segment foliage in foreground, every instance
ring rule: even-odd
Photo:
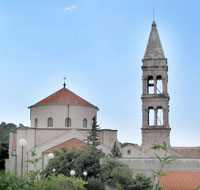
[[[4,172],[0,172],[0,189],[3,190],[29,190],[27,189],[31,186],[30,185],[27,180],[21,178],[15,175],[9,174],[5,174]]]
[[[93,177],[92,177],[90,178],[89,178],[87,182],[89,183],[86,185],[86,186],[88,190],[105,190],[104,184],[98,179]]]
[[[86,190],[86,188],[84,186],[88,183],[83,180],[79,178],[67,177],[61,174],[57,176],[50,176],[49,178],[41,179],[36,182],[30,181],[24,178],[17,177],[16,175],[6,174],[2,172],[0,174],[0,189],[3,190],[67,190]]]
[[[43,157],[38,158],[36,157],[37,155],[35,150],[32,150],[31,153],[31,157],[32,159],[24,161],[28,163],[29,163],[33,166],[34,170],[30,170],[28,174],[28,179],[33,182],[34,182],[37,180],[37,182],[40,176],[40,169],[37,169],[37,165],[40,159],[41,160]]]
[[[63,174],[66,176],[70,176],[70,171],[75,169],[76,173],[76,177],[80,177],[84,179],[85,179],[82,172],[87,171],[87,177],[89,178],[93,176],[94,177],[98,177],[100,172],[100,159],[102,156],[102,152],[97,149],[91,146],[86,146],[81,150],[73,149],[69,151],[68,149],[64,149],[63,148],[61,152],[54,152],[55,158],[51,160],[50,160],[48,165],[44,171],[45,176],[52,174],[52,168],[56,169],[55,175],[59,174]]]
[[[134,179],[133,177],[133,173],[131,169],[125,164],[117,160],[110,157],[107,157],[107,158],[103,160],[101,167],[102,173],[101,177],[103,182],[112,187],[116,188],[120,190],[147,190],[152,188],[152,184],[151,179],[145,176],[139,174],[138,173]]]
[[[162,145],[158,144],[154,144],[152,145],[152,149],[156,150],[160,150],[164,151],[164,156],[163,158],[156,154],[155,155],[159,161],[161,166],[159,170],[154,172],[154,176],[156,180],[155,190],[160,190],[164,188],[159,185],[160,183],[160,181],[161,177],[166,176],[166,175],[167,174],[163,173],[163,170],[165,165],[170,164],[175,160],[173,159],[171,159],[169,155],[168,156],[169,151],[171,148],[171,146],[166,144],[166,142],[162,142],[164,143]]]

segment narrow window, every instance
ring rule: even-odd
[[[39,127],[38,126],[38,120],[39,119],[35,118],[34,125],[35,128]]]
[[[47,121],[47,126],[49,127],[53,127],[53,120],[50,116]]]
[[[153,107],[149,107],[148,112],[148,125],[150,126],[154,126],[154,111]]]
[[[149,76],[148,79],[148,85],[147,83],[148,87],[147,86],[148,90],[147,88],[148,94],[153,94],[154,92],[154,81],[153,76]]]
[[[156,90],[157,94],[162,94],[163,93],[163,89],[162,78],[161,76],[157,76],[156,81]]]
[[[131,150],[128,149],[127,152],[128,155],[131,155]]]
[[[71,118],[67,117],[65,120],[65,127],[71,127]]]
[[[162,126],[163,124],[163,111],[162,107],[158,107],[157,110],[157,124],[158,126]]]
[[[87,128],[87,119],[85,119],[87,118],[83,119],[83,128]]]

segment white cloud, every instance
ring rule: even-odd
[[[72,5],[74,6],[66,7],[63,9],[66,11],[71,11],[77,7],[76,5]]]

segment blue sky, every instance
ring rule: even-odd
[[[200,92],[200,77],[199,73],[200,65],[199,57],[200,53],[200,24],[199,20],[200,14],[200,1],[196,0],[187,1],[179,0],[174,1],[169,0],[80,0],[0,0],[0,68],[1,72],[0,79],[0,121],[12,122],[17,124],[22,123],[29,126],[29,111],[27,107],[35,103],[61,88],[63,83],[63,76],[67,78],[67,88],[99,107],[98,122],[102,128],[118,129],[118,140],[124,142],[141,143],[141,132],[142,118],[141,105],[142,81],[141,60],[144,54],[151,27],[153,3],[155,7],[155,18],[165,54],[168,59],[169,73],[170,114],[171,142],[172,146],[199,146],[199,142]]]

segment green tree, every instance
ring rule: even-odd
[[[5,168],[5,159],[9,158],[8,157],[8,153],[9,141],[9,136],[10,132],[16,132],[16,130],[17,126],[14,124],[10,123],[6,124],[7,123],[3,122],[0,125],[0,170],[4,170]]]
[[[111,155],[116,158],[117,157],[122,157],[121,153],[117,145],[117,142],[115,142],[111,150]]]
[[[18,127],[14,124],[10,123],[5,124],[7,123],[3,122],[0,124],[0,143],[9,143],[9,136],[10,132],[11,132],[15,133],[17,128]]]
[[[110,157],[106,157],[102,162],[101,167],[101,178],[103,182],[108,184],[110,186],[115,188],[116,186],[116,184],[121,184],[119,185],[125,186],[131,182],[133,173],[132,171],[127,165],[121,162],[116,160],[116,159]]]
[[[133,179],[129,185],[128,188],[128,190],[149,190],[153,188],[153,185],[150,177],[147,177],[141,174],[137,174]]]
[[[40,174],[40,169],[37,169],[37,165],[39,161],[40,160],[44,157],[40,157],[38,158],[36,157],[37,155],[35,150],[32,150],[31,153],[31,157],[32,159],[24,161],[28,163],[29,163],[33,166],[34,170],[30,170],[28,174],[28,177],[31,182],[34,182],[39,180]]]
[[[154,144],[152,145],[152,149],[157,150],[163,150],[164,152],[164,157],[160,157],[159,155],[155,154],[155,155],[159,161],[160,163],[160,169],[158,171],[154,171],[154,176],[156,180],[156,183],[155,190],[160,190],[164,188],[160,186],[159,187],[161,177],[166,176],[165,172],[164,174],[163,172],[164,166],[173,162],[176,159],[171,159],[169,155],[168,156],[169,151],[171,148],[171,146],[166,144],[166,142],[162,142],[164,143],[162,145],[158,144]]]
[[[76,159],[80,156],[80,151],[76,149],[71,149],[70,151],[66,148],[62,148],[61,152],[55,151],[54,154],[55,157],[53,159],[49,160],[49,162],[47,166],[43,172],[46,175],[44,176],[48,176],[52,174],[52,169],[56,169],[55,174],[64,174],[66,176],[70,176],[70,172],[72,169],[76,171],[77,170],[77,166],[74,163]]]
[[[102,162],[101,169],[102,170],[101,177],[103,182],[110,186],[120,190],[148,190],[152,188],[152,182],[150,178],[139,174],[137,174],[134,179],[133,176],[133,172],[126,164],[115,159],[110,157],[106,157]]]
[[[89,190],[105,190],[104,184],[97,178],[92,177],[90,178],[89,178],[87,182],[89,183],[86,185],[87,186],[85,187]]]
[[[4,170],[5,166],[5,159],[8,158],[8,143],[2,143],[4,142],[0,143],[0,170]]]
[[[60,173],[65,175],[66,176],[70,176],[70,171],[74,169],[76,173],[76,177],[80,177],[84,179],[83,172],[86,171],[88,175],[86,176],[89,178],[93,176],[93,177],[97,177],[100,173],[100,159],[102,155],[101,151],[91,146],[86,146],[81,150],[73,149],[69,151],[68,149],[64,149],[63,148],[61,152],[56,152],[54,153],[55,155],[54,159],[50,160],[48,165],[45,169],[43,174],[48,175],[52,174],[52,169],[55,168],[56,170],[55,175],[56,173],[56,175]]]
[[[94,147],[98,147],[96,146],[100,145],[99,133],[99,129],[100,129],[99,125],[97,125],[96,116],[94,116],[92,120],[92,127],[90,132],[87,138],[87,144],[92,146]]]

